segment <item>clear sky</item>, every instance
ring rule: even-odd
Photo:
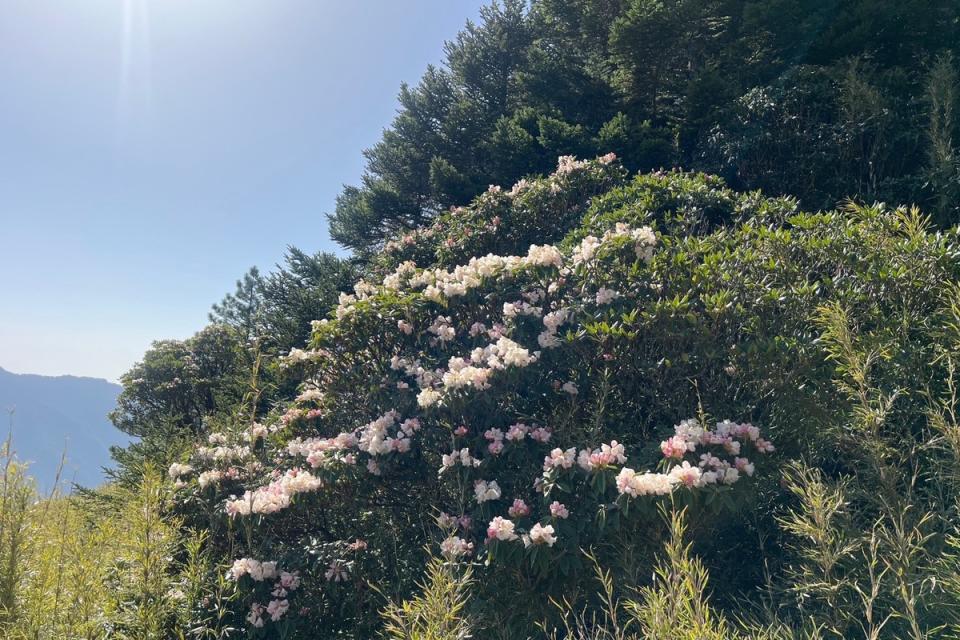
[[[400,82],[416,82],[428,64],[441,62],[443,41],[453,38],[468,18],[476,19],[482,0],[1,0],[0,5],[0,367],[16,372],[86,375],[116,380],[156,338],[184,338],[203,326],[209,309],[251,265],[269,269],[291,243],[307,251],[336,249],[327,236],[326,218],[343,183],[356,183],[363,166],[362,150],[375,143],[394,115]]]

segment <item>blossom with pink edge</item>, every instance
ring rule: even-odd
[[[523,536],[523,541],[525,546],[538,545],[545,544],[551,548],[557,540],[554,534],[554,529],[552,525],[542,525],[537,522],[530,530],[528,535]]]
[[[563,504],[558,501],[553,501],[549,506],[550,512],[553,517],[561,519],[567,519],[569,516],[569,511],[567,507]]]
[[[283,599],[279,600],[272,600],[267,606],[266,611],[270,616],[271,620],[275,622],[279,621],[288,610],[289,608],[289,603],[287,599]]]
[[[704,482],[703,476],[704,474],[700,468],[696,466],[691,466],[688,461],[684,461],[682,464],[674,467],[669,470],[669,475],[679,483],[689,488],[693,488],[703,486]]]
[[[454,536],[450,536],[441,542],[440,547],[441,554],[445,557],[452,560],[472,554],[474,548],[474,544],[460,537]]]
[[[603,444],[600,448],[592,450],[587,449],[581,450],[578,456],[577,462],[580,467],[586,471],[592,471],[598,468],[610,466],[616,464],[622,464],[626,462],[625,450],[623,445],[614,440],[607,444]]]
[[[513,518],[520,518],[529,515],[531,511],[530,507],[520,498],[514,500],[507,513]]]
[[[506,439],[512,441],[522,441],[530,430],[528,426],[522,423],[518,423],[510,426],[505,436]]]
[[[576,459],[576,448],[572,447],[565,450],[558,448],[553,449],[548,456],[544,458],[543,468],[546,472],[554,468],[570,469],[574,464]]]
[[[551,429],[547,427],[536,427],[529,433],[529,437],[533,440],[542,444],[546,444],[550,439],[552,435]]]
[[[660,443],[660,448],[664,456],[668,458],[674,458],[679,459],[683,457],[687,452],[695,450],[695,444],[686,440],[683,436],[675,435]]]
[[[515,522],[497,515],[490,522],[487,529],[487,539],[491,540],[511,541],[519,539],[515,532]]]

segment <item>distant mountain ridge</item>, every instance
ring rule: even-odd
[[[114,427],[106,415],[115,408],[121,387],[104,379],[70,376],[48,376],[12,373],[0,367],[0,410],[2,414],[2,431],[4,438],[10,428],[10,412],[12,408],[13,447],[19,459],[30,462],[30,473],[44,489],[52,486],[62,454],[66,453],[67,462],[61,475],[63,480],[93,487],[105,480],[101,468],[110,464],[109,446],[129,443],[129,438]]]

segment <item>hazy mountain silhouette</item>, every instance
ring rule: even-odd
[[[5,438],[9,428],[8,410],[13,409],[13,447],[19,459],[30,462],[30,472],[45,489],[52,485],[62,453],[66,452],[67,461],[62,474],[63,479],[87,486],[97,485],[103,481],[102,467],[110,465],[109,446],[128,443],[128,437],[113,427],[106,415],[115,407],[121,387],[102,379],[70,376],[44,376],[29,374],[15,374],[0,368],[0,409],[3,413],[2,433]]]

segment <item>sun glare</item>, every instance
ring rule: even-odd
[[[118,134],[122,141],[131,134],[131,129],[138,123],[149,117],[152,107],[153,94],[151,60],[150,14],[148,0],[123,0],[122,26],[120,52],[120,72],[118,98]]]

